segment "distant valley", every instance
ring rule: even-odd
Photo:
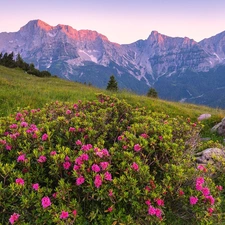
[[[29,63],[34,63],[35,67],[41,70],[47,70],[56,75],[69,80],[90,83],[98,87],[105,88],[110,76],[114,74],[121,89],[126,89],[141,94],[145,95],[151,86],[156,89],[160,98],[177,101],[208,105],[211,106],[225,108],[225,32],[216,35],[198,42],[188,38],[172,37],[161,34],[153,30],[146,40],[139,40],[133,43],[121,45],[109,41],[107,37],[95,31],[85,30],[76,30],[69,26],[63,25],[51,26],[40,20],[33,20],[21,28],[18,32],[6,33],[7,32],[0,33],[0,52],[13,52],[16,54],[20,53],[23,59]]]

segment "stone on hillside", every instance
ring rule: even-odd
[[[200,121],[208,119],[211,117],[211,114],[203,114],[198,117],[198,121]]]
[[[214,126],[211,130],[212,132],[216,132],[220,135],[225,136],[225,117],[224,117],[221,122]]]
[[[218,160],[225,160],[225,151],[221,149],[217,148],[210,148],[203,150],[203,151],[196,154],[197,158],[196,156],[196,162],[199,164],[209,164],[207,163],[213,164]]]

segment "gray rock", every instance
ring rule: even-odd
[[[208,119],[211,117],[211,114],[203,114],[198,117],[198,121],[200,121]]]
[[[224,117],[221,122],[214,126],[211,130],[212,132],[216,132],[220,135],[225,137],[225,117]]]
[[[216,162],[214,161],[221,160],[225,160],[225,151],[221,149],[217,148],[210,148],[203,150],[203,151],[196,154],[196,162],[200,164],[209,164],[207,163],[213,164]]]

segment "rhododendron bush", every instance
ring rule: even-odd
[[[185,118],[171,118],[167,115],[147,111],[143,108],[133,108],[125,102],[99,93],[98,100],[91,102],[79,102],[75,104],[57,102],[47,105],[42,109],[24,109],[6,118],[0,119],[0,223],[5,224],[116,224],[199,224],[203,221],[214,224],[220,221],[220,196],[223,190],[221,184],[216,184],[210,174],[212,169],[195,165],[194,153],[200,127]]]

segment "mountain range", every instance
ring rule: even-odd
[[[121,45],[116,43],[110,42],[107,37],[95,31],[87,30],[77,30],[67,25],[63,25],[51,26],[40,20],[34,20],[29,22],[18,31],[9,33],[4,32],[0,33],[0,52],[14,52],[16,56],[19,53],[26,62],[33,63],[40,70],[48,70],[54,75],[73,81],[90,83],[101,88],[105,88],[112,73],[116,78],[121,89],[126,89],[141,94],[146,94],[150,86],[157,90],[159,97],[164,99],[198,104],[202,104],[211,106],[225,108],[225,31],[210,38],[197,42],[187,37],[170,37],[153,30],[146,40],[138,40],[134,43]]]

